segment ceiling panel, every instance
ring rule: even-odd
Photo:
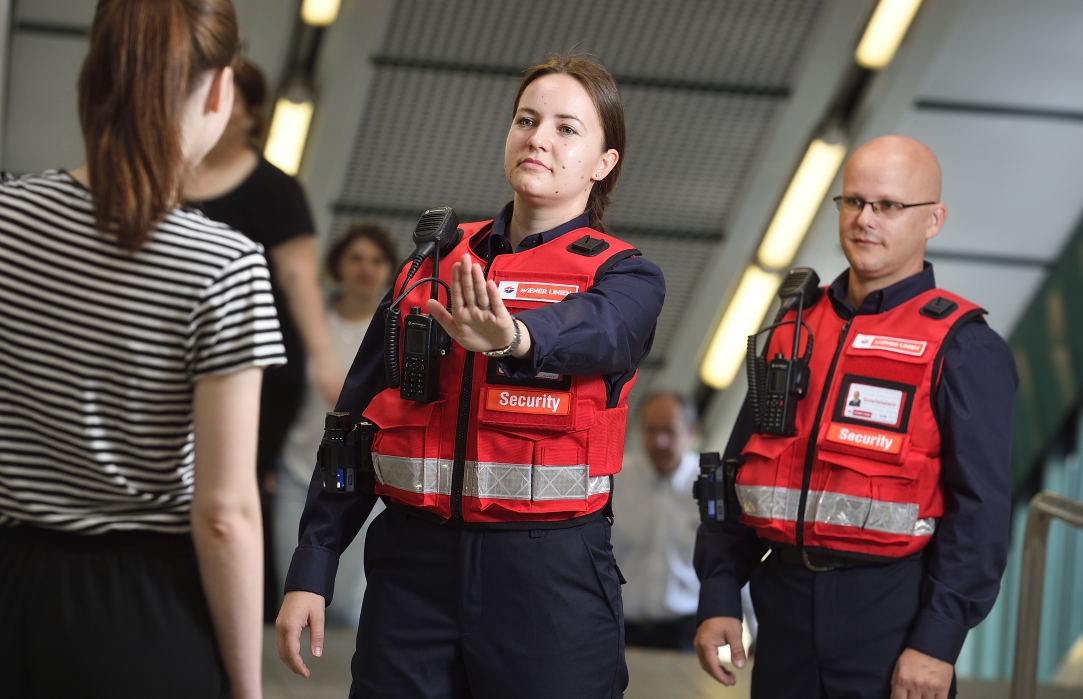
[[[411,0],[403,3],[392,22],[383,50],[390,55],[525,68],[550,51],[576,48],[602,56],[613,74],[787,87],[807,29],[822,3],[808,0],[594,0],[555,0],[543,3],[517,3],[504,0]]]
[[[939,158],[943,172],[943,200],[949,208],[947,223],[939,236],[930,243],[930,250],[950,250],[1054,261],[1080,215],[1080,194],[1083,189],[1083,122],[990,115],[913,111],[901,121],[900,132],[925,142]]]
[[[949,101],[977,102],[1069,110],[1083,112],[1083,31],[1083,3],[1077,0],[965,0],[918,96]]]
[[[970,300],[986,309],[989,313],[986,317],[988,324],[1004,338],[1008,337],[1046,276],[1046,269],[986,264],[973,264],[951,261],[940,260],[933,262],[937,285]]]

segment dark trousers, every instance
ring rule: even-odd
[[[126,533],[85,536],[21,527],[0,533],[0,696],[22,699],[52,699],[58,697],[117,699],[172,698],[181,699],[224,699],[228,694],[228,683],[218,652],[190,538],[186,536]]]
[[[389,699],[568,699],[608,699],[621,697],[629,679],[624,660],[623,620],[619,576],[609,543],[609,523],[602,518],[573,528],[530,531],[479,531],[438,524],[388,509],[371,522],[365,548],[366,592],[359,625],[350,697]]]
[[[751,594],[759,625],[751,691],[752,699],[888,699],[894,666],[905,647],[906,639],[920,608],[924,563],[920,557],[880,566],[870,566],[816,573],[801,566],[781,562],[774,552],[752,572]],[[949,696],[955,697],[954,678]]]
[[[693,642],[697,629],[697,615],[689,615],[665,621],[635,620],[637,621],[625,620],[625,645],[630,646],[690,651],[694,650]]]

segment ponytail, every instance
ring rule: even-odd
[[[96,227],[104,231],[116,231],[120,247],[135,252],[148,240],[155,225],[180,201],[186,165],[181,147],[181,121],[186,100],[206,71],[231,66],[237,54],[239,39],[235,12],[231,0],[99,0],[91,30],[89,51],[81,69],[78,85],[80,122],[84,138]]]
[[[602,150],[615,149],[619,155],[617,162],[605,178],[594,182],[588,199],[587,210],[590,227],[606,233],[605,211],[611,202],[611,195],[620,177],[626,143],[626,135],[623,104],[614,78],[603,65],[591,56],[575,54],[551,54],[545,62],[526,69],[514,102],[513,119],[523,93],[529,84],[540,77],[551,74],[565,74],[577,80],[588,92],[598,112],[603,129],[603,139]]]

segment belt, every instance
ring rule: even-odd
[[[770,548],[778,553],[780,561],[786,564],[800,566],[815,572],[824,572],[834,570],[885,565],[920,556],[921,552],[916,553],[904,558],[875,558],[871,559],[859,558],[845,554],[820,551],[803,550],[793,545],[776,543],[772,543]]]

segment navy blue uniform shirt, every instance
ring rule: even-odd
[[[1011,501],[1010,462],[1013,402],[1018,379],[1011,351],[1004,340],[980,320],[963,326],[949,344],[943,363],[942,376],[935,397],[942,442],[942,482],[945,512],[929,545],[927,571],[921,610],[908,637],[907,646],[954,665],[968,631],[988,615],[996,598],[1007,558]],[[702,524],[697,535],[694,561],[701,583],[698,618],[741,617],[740,590],[769,548],[748,526],[729,523]],[[927,262],[921,272],[867,296],[856,310],[847,303],[848,271],[839,276],[826,291],[835,312],[842,318],[885,312],[936,286],[932,266]],[[724,458],[737,458],[755,429],[746,399],[726,448]]]
[[[611,385],[640,364],[650,350],[657,318],[664,302],[665,287],[661,269],[640,255],[616,262],[587,292],[570,295],[561,302],[517,313],[516,318],[529,329],[533,353],[524,359],[502,358],[501,367],[510,377],[529,378],[541,371],[573,375],[602,375]],[[299,545],[294,554],[284,587],[286,591],[303,590],[320,594],[330,604],[339,556],[356,536],[377,500],[372,473],[361,474],[355,495],[349,496],[324,494],[319,469],[314,469],[305,509],[300,521]],[[390,291],[377,309],[345,381],[335,411],[348,412],[356,422],[373,397],[387,387],[383,357],[384,313],[391,301]],[[509,203],[493,222],[487,241],[474,252],[489,261],[495,255],[513,253],[505,233],[513,208]],[[525,237],[514,252],[525,251],[578,228],[590,226],[586,212],[557,228]]]

